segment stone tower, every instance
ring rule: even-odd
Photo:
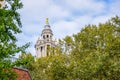
[[[49,56],[50,54],[49,50],[50,51],[49,49],[52,48],[56,47],[55,46],[55,41],[53,39],[53,34],[50,26],[48,20],[48,18],[46,18],[46,23],[43,30],[42,31],[41,37],[39,37],[35,45],[36,54],[38,54],[36,56],[37,58]]]

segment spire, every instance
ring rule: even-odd
[[[46,23],[44,27],[46,29],[50,29],[50,27],[49,22],[47,17],[46,19]]]
[[[49,23],[48,18],[46,18],[46,23],[48,26]]]

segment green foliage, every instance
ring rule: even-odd
[[[119,31],[120,25],[118,25],[120,22],[120,18],[117,17],[113,18],[104,24],[99,24],[99,26],[98,27],[94,25],[89,25],[87,26],[83,29],[77,34],[73,36],[75,41],[74,43],[74,47],[72,53],[73,58],[74,56],[75,62],[78,61],[78,63],[79,67],[76,67],[79,69],[77,73],[77,70],[75,70],[76,74],[80,73],[79,74],[78,76],[76,75],[74,75],[80,79],[104,79],[111,80],[112,79],[116,80],[120,78],[120,76],[117,74],[120,74],[120,67],[117,65],[120,65],[120,58],[119,60],[120,52],[120,42],[119,44],[120,38]],[[117,21],[117,25],[116,23]]]
[[[19,56],[18,60],[15,61],[15,65],[19,67],[19,66],[29,69],[31,68],[31,63],[32,63],[36,62],[34,60],[34,56],[31,55],[33,54],[27,53],[23,53]]]
[[[18,34],[22,32],[20,29],[22,25],[20,19],[20,15],[17,11],[17,10],[22,8],[23,6],[21,2],[19,1],[21,0],[5,0],[6,2],[6,6],[2,8],[0,8],[0,79],[2,80],[6,80],[10,78],[12,80],[14,80],[14,75],[12,74],[15,74],[11,72],[13,72],[12,70],[13,64],[11,64],[10,60],[9,63],[7,59],[15,55],[16,53],[25,51],[25,49],[30,45],[28,44],[27,44],[23,46],[17,46],[16,42],[17,42],[16,34]]]
[[[38,60],[35,61],[37,62],[31,63],[32,67],[30,71],[33,78],[33,80],[119,80],[120,78],[120,35],[120,18],[116,16],[110,20],[109,20],[104,24],[99,24],[98,26],[94,25],[88,25],[83,28],[79,33],[75,34],[71,37],[70,36],[66,36],[63,40],[59,40],[59,42],[58,46],[54,49],[55,51],[55,55],[52,55],[38,59]],[[49,53],[52,54],[52,52]]]
[[[17,76],[17,74],[13,72],[13,66],[12,68],[11,64],[12,66],[11,61],[7,60],[3,60],[1,61],[0,62],[0,80],[12,80],[10,79],[14,80],[15,80],[15,79]]]

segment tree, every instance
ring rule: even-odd
[[[74,40],[74,48],[72,52],[72,56],[74,57],[75,64],[73,64],[78,66],[73,66],[74,72],[74,80],[75,78],[80,79],[109,79],[116,80],[120,78],[120,76],[117,74],[120,74],[120,66],[119,68],[120,62],[119,58],[120,54],[120,34],[119,30],[120,28],[120,19],[119,17],[115,17],[108,21],[104,24],[100,24],[97,26],[93,25],[89,25],[84,28],[77,34],[73,36]]]
[[[83,28],[79,33],[75,34],[72,36],[66,36],[64,39],[60,40],[58,45],[55,49],[56,54],[58,53],[59,55],[52,55],[38,59],[36,62],[32,63],[32,67],[30,71],[33,78],[33,80],[76,80],[119,80],[120,78],[120,35],[120,19],[119,17],[115,17],[102,24],[97,25],[99,26],[93,25],[88,25]],[[68,52],[68,54],[64,54],[67,52]],[[52,54],[52,50],[51,53],[49,54]]]
[[[2,8],[0,8],[0,79],[7,79],[11,78],[9,79],[14,80],[14,79],[13,75],[14,76],[12,72],[12,64],[11,62],[6,59],[9,58],[15,55],[16,53],[25,51],[25,49],[30,45],[28,44],[24,44],[26,45],[19,47],[21,46],[17,46],[16,42],[17,42],[16,34],[18,34],[22,32],[20,29],[22,26],[20,19],[20,15],[17,11],[17,10],[22,8],[23,6],[21,2],[19,1],[21,0],[5,0],[6,4],[6,6]],[[9,64],[7,63],[9,62]],[[10,74],[12,75],[9,75]]]
[[[35,61],[34,56],[33,57],[31,53],[22,53],[19,57],[15,62],[16,67],[17,66],[20,66],[26,68],[27,69],[31,69],[32,63],[36,62]]]

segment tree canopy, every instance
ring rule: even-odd
[[[22,8],[23,6],[21,2],[19,1],[21,0],[5,0],[5,6],[0,8],[0,80],[7,80],[9,79],[14,80],[15,76],[14,78],[14,74],[12,70],[13,65],[10,60],[7,59],[10,58],[16,54],[17,53],[25,51],[25,50],[28,46],[30,44],[26,44],[22,46],[18,46],[16,43],[17,41],[16,34],[18,34],[22,32],[20,28],[22,27],[22,25],[20,19],[20,13],[19,15],[18,10]],[[4,0],[1,0],[3,1],[4,1]]]
[[[120,19],[117,15],[116,17],[112,18],[105,23],[104,24],[100,23],[98,26],[94,25],[88,25],[81,29],[81,30],[79,33],[75,34],[72,36],[67,36],[63,39],[59,40],[59,44],[58,45],[55,49],[55,55],[49,55],[51,56],[41,58],[36,60],[36,62],[30,64],[32,65],[30,71],[31,74],[33,78],[33,80],[74,80],[119,80],[120,78],[120,35]]]

